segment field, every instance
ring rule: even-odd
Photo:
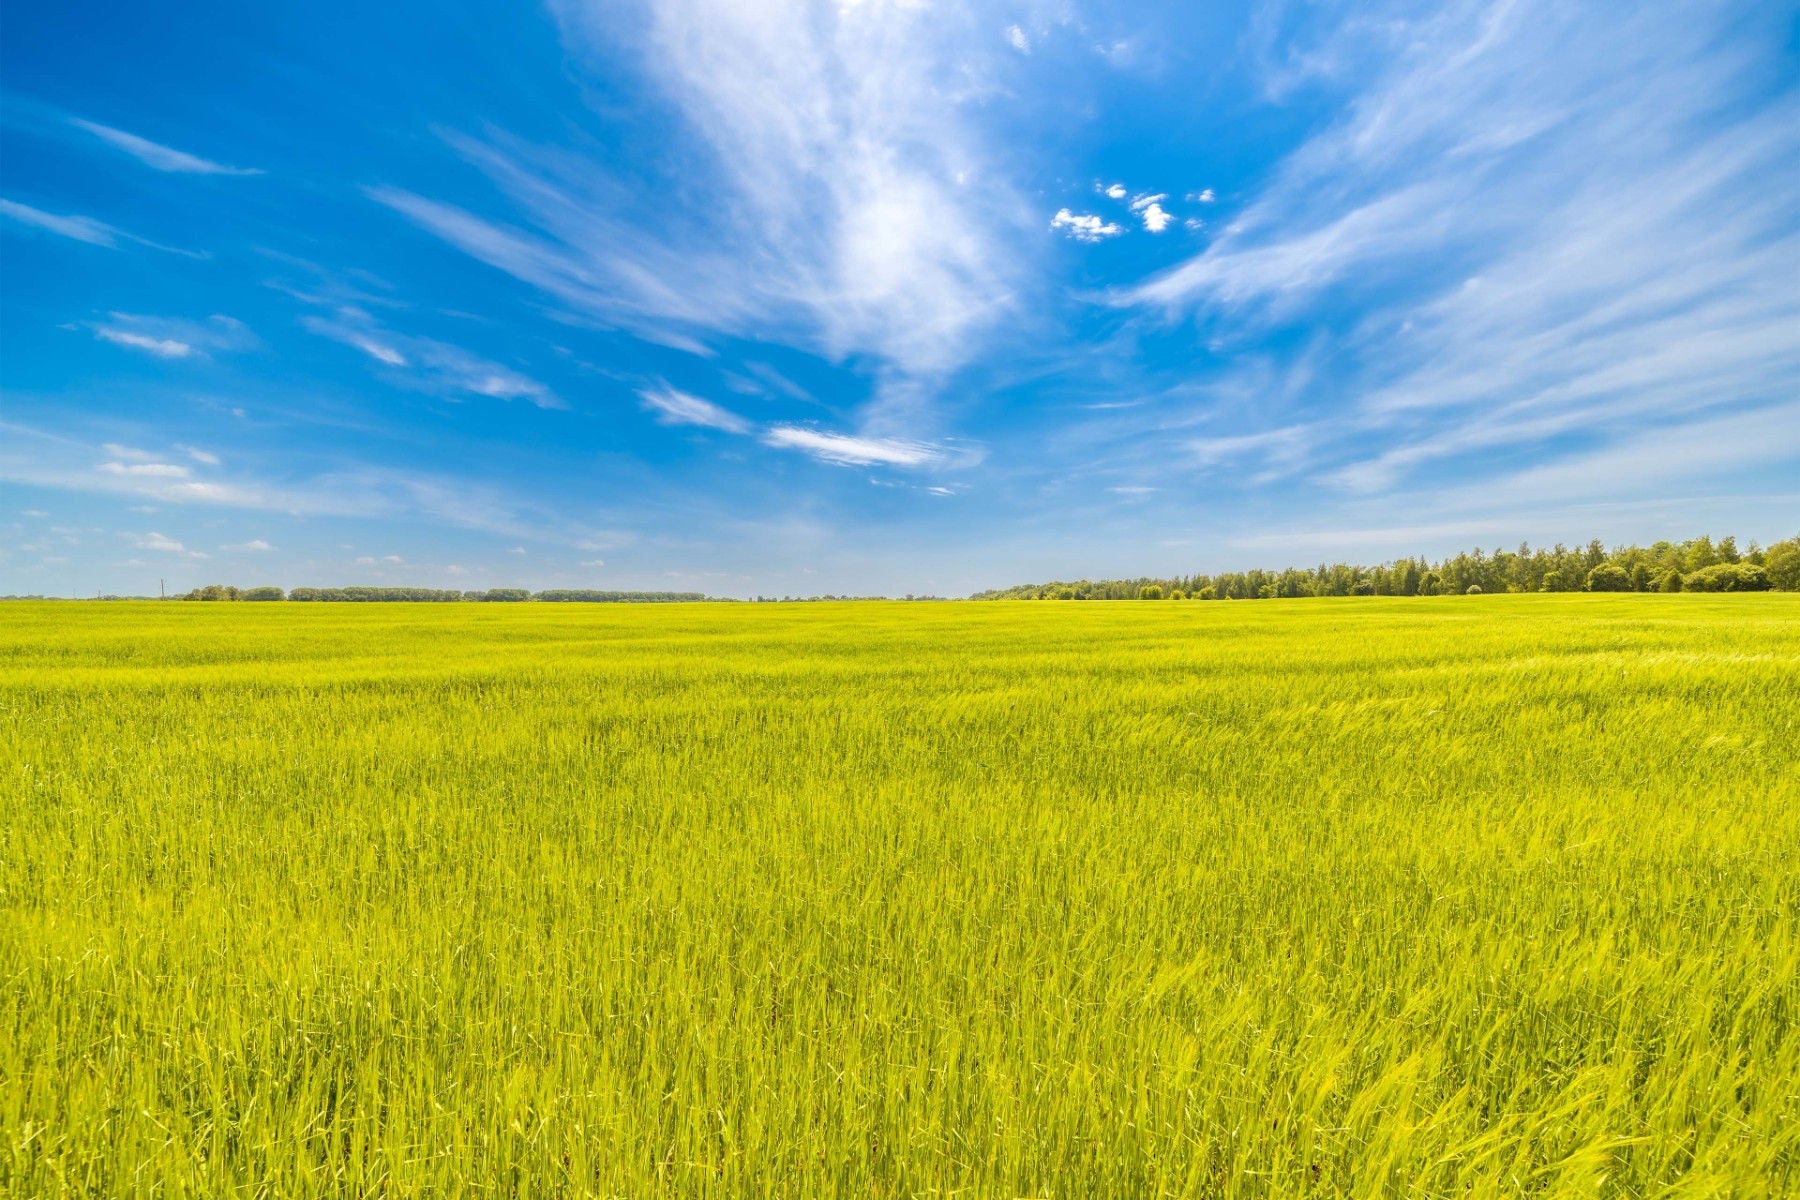
[[[9,604],[0,612],[0,1195],[821,1197],[1770,1196],[1800,1192],[1800,596],[1581,595],[1243,603],[676,605]]]

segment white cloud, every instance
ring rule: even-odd
[[[1080,215],[1072,213],[1069,209],[1063,208],[1057,212],[1050,222],[1050,229],[1060,230],[1074,240],[1095,242],[1123,233],[1123,228],[1115,223],[1107,222],[1097,215]]]
[[[13,201],[0,199],[0,215],[21,223],[45,230],[73,240],[110,248],[116,247],[119,231],[107,224],[82,216],[53,214]]]
[[[764,443],[774,448],[798,450],[824,462],[840,465],[883,465],[903,467],[922,467],[942,462],[945,456],[941,450],[927,444],[898,439],[850,436],[790,425],[776,425],[764,433]]]
[[[158,460],[159,456],[155,453],[136,448],[110,442],[105,444],[100,448],[109,456],[115,459],[136,462],[146,462]]]
[[[70,124],[95,136],[156,170],[167,172],[239,176],[260,175],[261,170],[230,167],[171,148],[114,128],[77,118],[70,118]]]
[[[349,332],[340,340],[381,363],[394,367],[404,367],[408,365],[408,359],[398,350],[365,335]]]
[[[101,464],[95,469],[112,475],[142,478],[175,479],[186,479],[192,474],[187,467],[176,464],[152,462],[125,463],[114,461]]]
[[[159,532],[150,532],[145,534],[131,536],[132,543],[137,549],[169,553],[186,553],[184,544]]]
[[[154,242],[85,216],[54,214],[17,202],[0,198],[0,216],[30,227],[41,229],[72,240],[108,248],[117,248],[121,240],[188,257],[199,258],[203,255]]]
[[[1769,187],[1800,154],[1791,93],[1773,99],[1755,83],[1770,51],[1729,35],[1722,10],[1694,6],[1663,14],[1521,0],[1498,8],[1450,7],[1396,29],[1380,52],[1391,56],[1350,101],[1343,121],[1304,144],[1203,253],[1119,296],[1122,302],[1197,320],[1216,344],[1239,345],[1277,329],[1301,330],[1345,417],[1307,443],[1319,478],[1356,491],[1390,493],[1430,466],[1528,452],[1549,471],[1560,457],[1582,462],[1679,424],[1770,404],[1800,392],[1799,236],[1786,195]],[[1353,44],[1367,32],[1346,26],[1341,39]]]
[[[306,474],[303,460],[296,460],[285,479],[194,480],[165,470],[147,473],[130,470],[116,455],[117,469],[96,468],[92,462],[98,448],[59,434],[17,424],[0,424],[0,482],[154,501],[164,504],[192,504],[302,516],[347,516],[367,520],[398,520],[568,545],[583,550],[605,550],[629,544],[636,536],[630,529],[597,527],[571,516],[566,505],[501,489],[467,476],[449,476],[353,464],[322,473]],[[158,511],[155,505],[138,504],[132,511]],[[128,465],[170,467],[165,463]]]
[[[209,466],[221,466],[221,460],[219,456],[211,452],[193,446],[178,444],[174,448],[185,453],[193,460]]]
[[[449,564],[444,568],[446,575],[457,576],[465,576],[469,574],[468,568],[458,564]]]
[[[1789,402],[1665,425],[1634,432],[1595,448],[1545,460],[1479,485],[1465,485],[1441,494],[1444,507],[1476,507],[1490,502],[1494,493],[1538,504],[1565,504],[1640,496],[1666,496],[1671,485],[1736,473],[1767,464],[1800,461],[1800,402]]]
[[[620,187],[613,165],[588,151],[529,146],[492,131],[482,140],[451,136],[448,143],[492,178],[512,203],[512,216],[493,219],[394,188],[371,188],[369,194],[437,237],[553,296],[584,317],[655,340],[701,349],[713,336],[755,337],[838,359],[860,356],[885,377],[909,379],[924,398],[1015,310],[1031,219],[1026,205],[995,168],[1002,160],[987,127],[998,122],[980,101],[1002,93],[995,75],[1015,54],[992,35],[991,15],[906,4],[793,5],[722,0],[675,0],[641,8],[592,0],[557,0],[551,5],[573,59],[599,78],[613,78],[621,67],[641,69],[683,118],[670,134],[693,167],[651,202]],[[622,46],[640,60],[621,65]]]
[[[333,319],[307,315],[300,320],[304,329],[353,348],[384,365],[403,372],[398,378],[415,387],[439,394],[465,393],[501,400],[524,399],[543,409],[567,407],[545,384],[453,345],[429,338],[405,336],[386,330],[363,310],[344,306]]]
[[[527,549],[523,546],[513,546],[508,551],[509,554],[517,556],[523,556],[527,554]]]
[[[219,547],[222,551],[235,552],[267,552],[273,549],[272,545],[265,540],[258,538],[243,543],[223,545]]]
[[[1191,194],[1188,198],[1192,201],[1205,204],[1210,204],[1216,202],[1216,196],[1213,188],[1206,188],[1197,193]]]
[[[1008,42],[1014,49],[1023,54],[1029,54],[1031,50],[1030,39],[1019,25],[1015,24],[1007,27],[1006,34]]]
[[[1196,466],[1207,468],[1235,463],[1245,458],[1260,460],[1265,471],[1278,471],[1281,467],[1297,465],[1316,436],[1312,427],[1295,425],[1250,434],[1197,438],[1186,442],[1184,448],[1188,456]]]
[[[743,434],[751,431],[750,423],[737,415],[711,402],[664,385],[640,391],[639,396],[644,408],[654,414],[659,423],[667,425],[688,425],[712,428],[736,434]]]
[[[1153,234],[1162,233],[1173,220],[1173,215],[1163,208],[1161,202],[1169,198],[1166,193],[1146,194],[1135,196],[1129,205],[1132,212],[1140,215],[1145,229]]]
[[[374,326],[366,314],[357,309],[345,308],[339,310],[339,319],[329,319],[311,315],[302,317],[299,323],[310,332],[351,347],[387,366],[404,367],[408,365],[407,357],[383,341],[377,341],[364,326]]]
[[[593,559],[581,561],[579,565],[590,568],[603,568],[606,564],[604,559]]]
[[[193,353],[193,346],[173,339],[158,338],[135,332],[109,327],[101,327],[94,332],[98,339],[120,346],[141,350],[158,357],[169,358],[179,358],[186,357]]]
[[[154,317],[115,312],[109,314],[109,323],[93,326],[95,335],[100,340],[167,358],[183,358],[206,351],[230,351],[246,349],[258,345],[257,339],[243,324],[227,316],[215,314],[204,321]]]
[[[1173,307],[1199,302],[1225,306],[1257,302],[1275,305],[1279,313],[1346,276],[1352,266],[1378,256],[1397,263],[1402,255],[1418,253],[1436,240],[1442,213],[1451,203],[1440,185],[1417,187],[1387,195],[1344,214],[1323,227],[1253,246],[1238,247],[1238,239],[1225,236],[1199,257],[1126,293],[1130,303]]]

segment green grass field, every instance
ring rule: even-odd
[[[15,604],[0,606],[0,1190],[6,1195],[826,1197],[1759,1196],[1800,1192],[1800,596],[1570,596],[1199,604],[487,605]]]

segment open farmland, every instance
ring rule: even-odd
[[[1762,1196],[1800,1190],[1800,596],[1494,596],[1225,604],[403,605],[11,604],[0,615],[0,1190],[22,1195],[972,1196]]]

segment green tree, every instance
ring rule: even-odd
[[[1786,591],[1800,590],[1800,538],[1775,543],[1765,551],[1765,572],[1772,587]]]
[[[1591,570],[1587,575],[1586,584],[1587,590],[1591,592],[1622,592],[1631,590],[1631,578],[1623,568],[1613,563],[1602,563]]]
[[[1770,585],[1765,569],[1752,564],[1722,562],[1691,573],[1683,579],[1683,590],[1701,592],[1735,592],[1768,590]]]

